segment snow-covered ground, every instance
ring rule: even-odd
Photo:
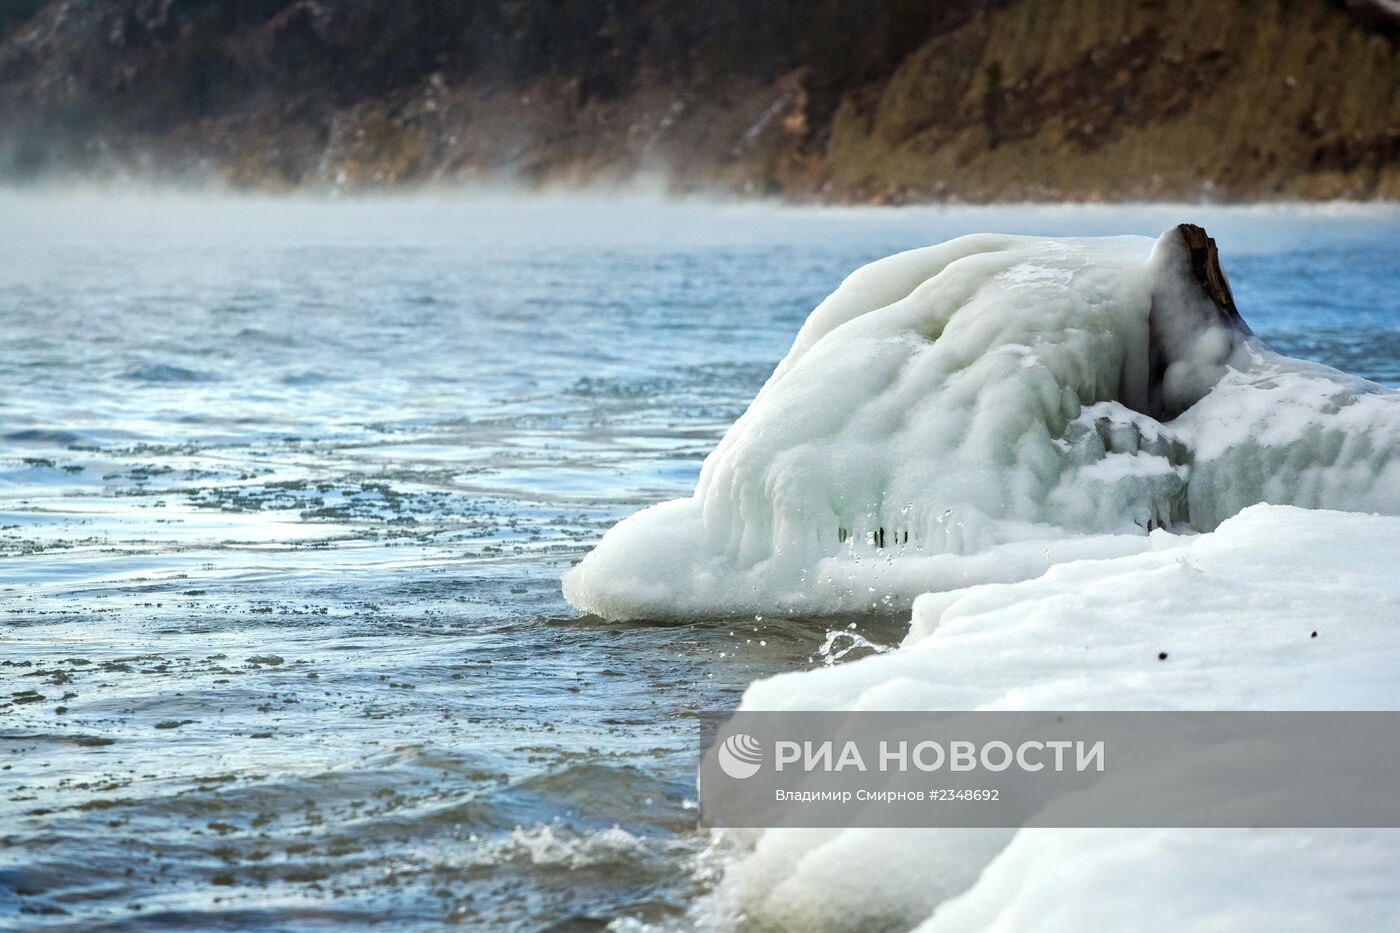
[[[1400,518],[1257,504],[1200,536],[1153,532],[1149,550],[1133,556],[1060,565],[1034,581],[985,585],[920,597],[902,650],[841,666],[774,677],[751,685],[742,704],[745,710],[1072,709],[1290,710],[1400,709]],[[904,928],[927,918],[927,930],[1245,930],[1393,929],[1400,925],[1400,830],[807,830],[777,829],[725,839],[739,853],[702,915],[720,926],[740,912],[766,922],[804,929]]]

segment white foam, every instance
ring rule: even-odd
[[[572,870],[644,862],[659,857],[648,848],[644,840],[617,826],[582,834],[560,827],[538,824],[528,828],[517,826],[492,855],[499,860],[518,858],[540,866],[558,867]]]

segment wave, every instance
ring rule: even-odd
[[[176,384],[209,382],[218,378],[213,375],[169,364],[143,364],[127,370],[122,376],[125,380],[147,383],[172,383]]]

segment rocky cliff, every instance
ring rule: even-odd
[[[678,189],[722,189],[839,201],[897,202],[934,199],[1400,198],[1400,4],[1392,0],[756,0],[443,0],[10,0],[0,8],[0,173],[19,179],[75,174],[273,187],[375,187],[502,178],[531,185],[661,180]]]

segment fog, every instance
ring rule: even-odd
[[[667,197],[649,186],[537,194],[503,187],[449,188],[397,195],[341,196],[194,193],[135,187],[15,188],[0,190],[0,268],[8,275],[32,270],[33,248],[61,241],[184,238],[196,232],[204,242],[385,245],[413,247],[493,248],[551,245],[568,248],[606,241],[610,247],[649,247],[671,250],[732,244],[738,247],[818,244],[831,237],[865,234],[890,249],[911,248],[978,231],[1059,236],[1154,235],[1182,221],[1202,225],[1233,254],[1303,247],[1313,235],[1366,241],[1400,224],[1400,205],[1346,202],[1227,205],[1201,203],[929,205],[897,207],[835,207],[713,197]]]

